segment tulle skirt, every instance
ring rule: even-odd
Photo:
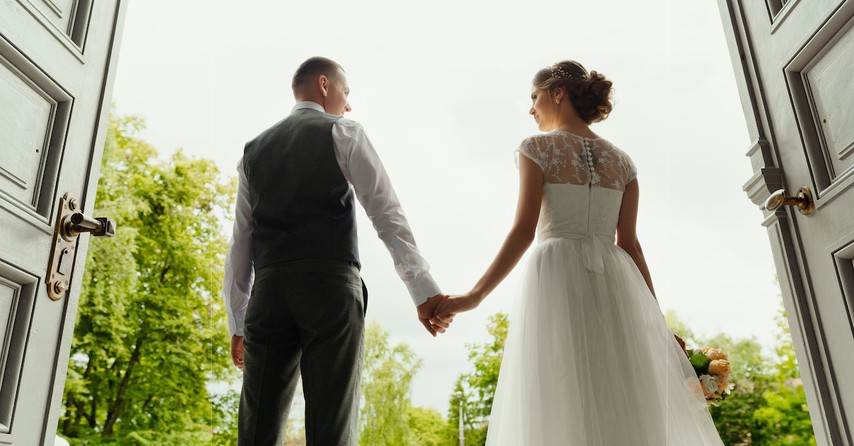
[[[510,317],[510,325],[488,429],[487,445],[525,446],[542,445],[595,446],[695,446],[723,444],[712,421],[693,369],[667,326],[659,307],[631,258],[617,246],[590,239],[552,238],[538,244],[523,274],[520,294]],[[598,243],[602,261],[598,273],[584,264],[585,243]]]

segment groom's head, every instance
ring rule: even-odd
[[[350,91],[343,68],[337,63],[328,58],[320,57],[312,57],[301,64],[294,75],[292,85],[294,96],[297,101],[312,101],[321,105],[327,113],[341,116],[351,110],[347,98]]]

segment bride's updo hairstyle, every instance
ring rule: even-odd
[[[593,70],[589,72],[580,64],[574,61],[563,61],[542,69],[534,76],[533,85],[537,88],[552,91],[564,86],[573,105],[581,119],[588,123],[599,122],[607,118],[613,107],[612,99],[612,82],[606,79],[604,75]]]

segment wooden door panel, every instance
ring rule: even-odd
[[[805,244],[804,248],[807,267],[804,272],[808,275],[809,284],[818,304],[817,313],[825,339],[823,353],[826,364],[824,376],[833,392],[832,399],[833,406],[839,417],[839,429],[843,438],[851,445],[851,411],[854,411],[854,394],[851,390],[854,384],[854,334],[850,309],[842,282],[847,277],[838,275],[837,267],[838,253],[854,242],[850,236],[835,241],[820,237],[806,237],[805,233],[820,231],[832,236],[832,226],[818,221],[811,224],[799,224],[799,231]],[[821,211],[826,214],[826,219],[839,219],[838,213]]]
[[[837,279],[837,283],[844,297],[844,301],[851,326],[852,332],[854,332],[854,320],[850,317],[854,308],[854,241],[851,241],[833,253]],[[846,239],[850,240],[854,240],[854,234],[850,234]]]
[[[42,27],[60,40],[62,45],[82,49],[85,44],[86,36],[91,17],[92,7],[92,0],[17,0],[21,9],[37,20]]]
[[[3,141],[3,149],[0,153],[0,181],[4,182],[2,189],[23,204],[34,207],[37,203],[42,170],[49,140],[49,129],[53,127],[53,114],[57,104],[49,97],[8,66],[8,60],[0,60],[0,104],[18,103],[18,108],[0,108],[0,141]],[[41,130],[36,133],[31,130]]]
[[[56,202],[55,191],[57,173],[62,155],[71,109],[71,96],[52,80],[49,75],[31,63],[7,41],[0,36],[0,102],[16,106],[0,108],[0,198],[43,221],[48,222],[50,212]]]
[[[817,192],[818,206],[822,205],[825,198],[835,190],[847,188],[854,173],[854,127],[849,123],[854,122],[854,86],[850,81],[851,62],[854,58],[854,20],[847,17],[846,11],[842,10],[832,15],[829,19],[787,64],[785,71],[797,123],[800,132],[812,183]]]
[[[0,312],[3,331],[0,346],[0,392],[0,441],[8,439],[16,400],[18,399],[24,353],[27,341],[28,326],[32,318],[32,311],[38,288],[38,277],[20,270],[4,263],[0,263],[0,297],[2,304]]]
[[[804,185],[813,191],[816,212],[808,216],[789,208],[764,212],[765,220],[793,336],[818,444],[825,445],[852,445],[852,426],[854,422],[854,373],[854,321],[851,310],[854,248],[854,163],[854,88],[851,83],[850,67],[854,66],[854,0],[768,0],[764,3],[750,0],[719,0],[750,134],[753,139],[749,153],[755,174],[744,187],[753,202],[760,205],[776,189],[783,188],[792,196]]]
[[[852,67],[850,63],[854,58],[854,21],[849,20],[844,29],[837,34],[836,41],[828,45],[827,49],[804,74],[814,101],[814,121],[819,124],[820,141],[830,161],[831,182],[849,172],[854,164],[854,159],[851,155],[854,150],[854,110],[854,85],[851,81]]]
[[[43,19],[59,30],[67,30],[71,24],[74,4],[78,2],[71,0],[25,0],[25,4],[32,9],[34,13],[41,15]]]
[[[71,259],[70,291],[56,301],[48,297],[46,279],[59,200],[67,191],[77,196],[80,211],[92,212],[118,48],[118,36],[127,2],[116,0],[94,2],[87,0],[0,0],[0,133],[0,257],[0,443],[27,446],[53,444],[68,362],[88,235],[78,239],[76,258]]]

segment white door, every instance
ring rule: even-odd
[[[795,206],[784,206],[775,211],[764,209],[764,216],[799,362],[818,445],[851,446],[854,423],[854,187],[854,18],[854,0],[718,0],[752,143],[747,151],[755,173],[744,186],[752,201],[761,207],[773,192],[781,189],[793,197],[802,186],[810,189],[815,208],[811,215],[803,215]]]
[[[75,319],[88,234],[59,246],[53,279],[48,293],[49,268],[57,217],[61,212],[60,199],[68,192],[78,197],[72,209],[85,212],[93,207],[111,92],[125,2],[117,0],[0,0],[0,443],[27,446],[53,444],[60,407]]]

